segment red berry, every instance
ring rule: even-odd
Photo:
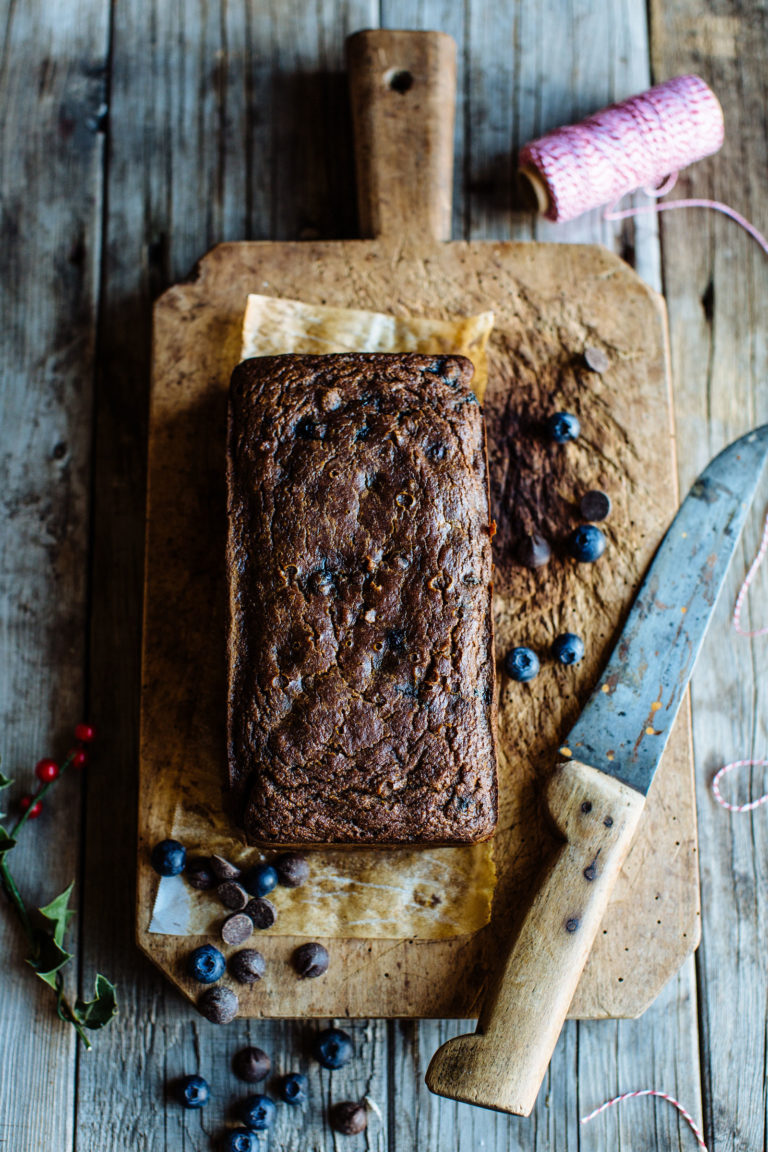
[[[19,803],[22,810],[26,812],[29,808],[29,819],[35,819],[41,814],[42,808],[42,802],[40,801],[33,802],[34,797],[26,795],[21,798]]]
[[[76,726],[74,731],[75,739],[82,743],[89,743],[93,741],[96,735],[95,729],[93,726],[82,723]]]
[[[43,783],[48,783],[56,779],[59,774],[59,766],[54,760],[47,758],[38,762],[35,768],[35,773],[38,779]]]
[[[75,768],[80,769],[84,767],[88,758],[86,750],[82,748],[71,749],[67,757]]]

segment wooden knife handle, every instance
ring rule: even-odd
[[[442,32],[371,30],[352,34],[346,45],[355,145],[359,223],[362,237],[445,240],[451,236],[453,149],[456,79],[456,41]]]
[[[558,766],[548,786],[547,799],[550,813],[565,841],[544,874],[501,971],[487,994],[475,1033],[450,1040],[436,1052],[427,1071],[426,1084],[436,1094],[526,1117],[531,1111],[583,969],[644,807],[645,796],[588,765],[568,760]]]

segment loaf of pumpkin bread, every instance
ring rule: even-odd
[[[321,356],[284,355],[252,359],[239,364],[231,380],[227,446],[229,623],[228,648],[228,773],[236,812],[251,842],[286,845],[338,844],[427,845],[477,842],[492,834],[497,814],[494,669],[491,597],[491,532],[483,413],[469,387],[473,365],[461,356],[345,354]]]

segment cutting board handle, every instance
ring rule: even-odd
[[[355,142],[359,220],[361,235],[366,238],[449,240],[451,235],[453,146],[456,82],[456,43],[448,34],[430,31],[365,30],[348,37],[346,47]]]

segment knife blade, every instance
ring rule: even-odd
[[[582,972],[643,811],[646,796],[689,681],[729,565],[768,456],[768,424],[735,441],[715,458],[692,486],[655,555],[607,665],[576,724],[559,747],[560,758],[547,787],[547,806],[563,842],[554,858],[548,862],[506,958],[487,991],[476,1032],[451,1039],[435,1052],[426,1074],[426,1085],[436,1094],[522,1116],[530,1113]]]
[[[575,756],[647,794],[688,683],[732,555],[759,482],[768,447],[768,425],[751,432],[722,451],[693,485],[663,540],[636,597],[619,641],[597,686],[560,750],[562,755]]]

